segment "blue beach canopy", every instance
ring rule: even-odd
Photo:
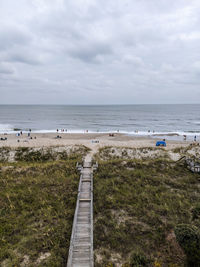
[[[166,146],[166,142],[164,141],[157,141],[156,144],[156,146]]]

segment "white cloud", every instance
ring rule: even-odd
[[[14,74],[14,70],[15,71],[13,67],[8,64],[4,63],[0,63],[0,76],[2,74],[6,75],[5,74],[7,75]]]
[[[199,28],[200,24],[200,2],[196,0],[179,0],[175,1],[155,0],[150,1],[124,0],[113,1],[109,0],[71,0],[67,1],[61,0],[20,0],[16,1],[8,0],[1,0],[0,5],[0,71],[1,75],[0,90],[5,95],[0,101],[4,103],[9,103],[11,94],[16,103],[24,102],[29,103],[41,103],[44,99],[39,92],[46,93],[46,102],[63,103],[70,104],[84,102],[93,103],[97,102],[116,103],[134,103],[151,102],[154,95],[154,102],[162,102],[166,92],[173,95],[179,102],[194,102],[192,91],[198,92],[200,80],[199,76],[200,48],[199,44],[200,34]],[[57,97],[50,97],[53,93]]]
[[[193,62],[193,70],[198,73],[200,73],[200,60],[198,62],[197,60],[194,64]]]
[[[125,63],[132,64],[135,66],[139,66],[139,67],[144,65],[144,64],[143,60],[139,57],[131,55],[125,55],[123,58],[123,60]]]

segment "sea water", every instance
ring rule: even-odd
[[[94,133],[117,132],[134,135],[144,135],[165,134],[171,136],[181,135],[193,136],[195,135],[200,136],[200,104],[192,104],[182,105],[184,104],[162,105],[157,105],[89,105],[79,106],[51,105],[0,105],[0,133],[12,133],[20,131],[18,130],[27,131],[30,129],[34,132],[56,132],[57,129],[63,129],[67,132],[74,133],[80,133],[89,132]]]

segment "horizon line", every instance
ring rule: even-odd
[[[35,104],[23,104],[19,103],[15,104],[13,103],[7,104],[9,103],[4,104],[0,103],[0,106],[6,105],[15,106],[41,106],[39,105],[48,106],[123,106],[140,105],[199,105],[200,103],[140,103],[122,104],[116,103],[118,104],[51,104],[53,103],[47,104],[43,103],[39,104],[33,103]]]

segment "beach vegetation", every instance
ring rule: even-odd
[[[79,178],[79,174],[76,169],[76,162],[82,160],[82,154],[74,153],[72,157],[69,156],[64,159],[52,160],[51,156],[45,157],[39,153],[32,153],[28,154],[28,149],[20,149],[17,153],[18,162],[1,162],[0,165],[0,258],[0,265],[5,267],[16,266],[39,266],[43,267],[62,266],[66,266],[70,241],[72,225],[76,201]]]
[[[198,219],[200,219],[200,202],[196,204],[192,210],[192,218],[193,220]]]
[[[95,159],[98,160],[102,160],[121,159],[133,159],[133,158],[137,159],[156,158],[169,158],[167,151],[163,148],[159,147],[144,147],[140,148],[126,147],[117,147],[105,146],[107,147],[100,148],[98,152],[95,156]]]
[[[184,162],[173,162],[168,157],[139,159],[118,159],[113,157],[109,160],[102,160],[98,162],[99,166],[94,177],[94,234],[95,266],[106,266],[107,263],[117,264],[121,266],[125,265],[136,266],[169,266],[184,266],[187,261],[188,253],[192,253],[197,250],[187,252],[185,248],[180,242],[181,231],[178,232],[178,225],[185,224],[200,229],[199,212],[199,199],[200,195],[199,186],[200,174],[190,172]],[[193,244],[198,247],[197,243]]]
[[[5,147],[0,147],[0,162],[6,162],[8,159],[10,154],[11,148],[4,146]]]
[[[88,147],[81,145],[76,145],[74,146],[63,146],[57,147],[59,146],[51,147],[41,147],[43,148],[38,147],[34,148],[35,147],[20,147],[16,148],[6,147],[1,147],[0,150],[0,162],[4,162],[9,161],[13,162],[17,161],[30,162],[41,162],[59,160],[72,159],[76,159],[77,155],[78,154],[82,156],[82,157],[86,155],[90,150]]]
[[[200,266],[200,236],[199,229],[196,227],[192,225],[184,224],[180,224],[176,226],[175,230],[176,238],[179,244],[183,249],[187,257],[187,266]]]
[[[135,251],[131,254],[130,259],[130,266],[135,267],[143,267],[148,266],[150,262],[148,258],[147,260],[147,258],[143,253],[135,252]]]
[[[200,147],[198,143],[194,143],[190,144],[186,146],[180,146],[176,147],[173,149],[172,150],[173,153],[179,153],[181,157],[183,156],[190,157],[194,157],[192,158],[197,157],[195,158],[200,157]]]

